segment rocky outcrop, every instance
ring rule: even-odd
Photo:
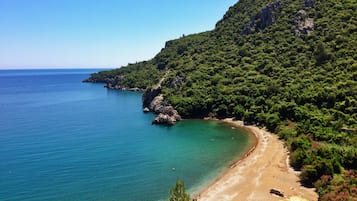
[[[186,80],[186,78],[178,76],[175,76],[175,77],[169,80],[169,82],[168,87],[173,88],[177,88],[181,86]]]
[[[153,99],[149,105],[148,109],[153,112],[157,114],[158,114],[152,123],[155,124],[163,124],[172,125],[176,122],[181,120],[181,117],[175,109],[170,105],[165,103],[162,95],[158,95]]]
[[[309,35],[313,32],[314,28],[314,19],[312,18],[307,18],[304,20],[299,22],[295,33],[298,35],[303,34]]]
[[[149,107],[150,110],[156,113],[160,113],[159,109],[162,107],[163,103],[163,96],[161,95],[156,95],[158,96],[154,97],[154,99],[150,102]]]
[[[245,35],[256,32],[260,31],[273,24],[275,21],[274,13],[278,12],[282,4],[280,0],[279,0],[275,2],[267,5],[262,9],[259,11],[257,15],[251,17],[251,18],[249,22],[244,28],[242,32],[243,35]]]
[[[98,83],[109,83],[114,84],[116,82],[115,79],[116,78],[102,78],[104,79],[96,78],[91,76],[91,77],[88,78],[82,81],[83,82]]]
[[[152,123],[153,124],[157,124],[172,125],[178,120],[173,117],[169,115],[160,113],[158,116],[156,116]]]
[[[114,89],[119,90],[128,91],[143,92],[144,90],[144,89],[136,87],[131,88],[129,87],[122,86],[113,84],[109,82],[103,87],[110,89]]]
[[[86,79],[81,82],[91,83],[95,83],[98,82],[97,79],[93,78],[94,77],[90,77]]]
[[[103,87],[110,89],[114,89],[128,91],[144,91],[144,89],[136,87],[131,88],[126,86],[123,86],[116,84],[123,80],[125,76],[123,75],[118,75],[116,76],[111,78],[107,78],[99,79],[101,78],[96,78],[92,76],[82,81],[82,82],[99,83],[105,83],[105,86]]]
[[[151,111],[152,109],[150,107],[151,102],[153,101],[155,97],[157,97],[160,93],[161,95],[161,86],[157,86],[159,87],[150,88],[152,89],[147,89],[142,96],[142,99],[143,107],[148,107]]]
[[[314,19],[312,18],[307,17],[307,12],[304,10],[299,10],[295,16],[294,24],[296,25],[296,29],[292,31],[295,35],[299,36],[302,34],[309,35],[313,32],[314,28]]]
[[[149,110],[157,114],[158,114],[152,122],[154,124],[161,124],[172,125],[176,122],[181,120],[181,117],[175,109],[170,105],[164,102],[164,99],[161,93],[161,85],[162,81],[160,81],[160,83],[156,86],[150,89],[146,90],[147,91],[143,94],[142,99],[144,110],[147,108]]]
[[[155,97],[153,101],[151,103],[149,107],[150,110],[158,114],[167,114],[167,115],[175,117],[177,120],[181,120],[181,118],[177,111],[170,105],[165,103],[163,100],[163,96],[162,95],[158,95],[160,96]]]

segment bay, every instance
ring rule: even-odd
[[[229,126],[218,122],[197,120],[185,120],[172,127],[150,125],[154,114],[144,114],[141,108],[141,93],[110,90],[103,88],[103,84],[82,83],[80,82],[98,69],[59,69],[55,70],[0,70],[0,201],[37,201],[42,200],[91,201],[155,201],[167,198],[169,190],[178,178],[184,180],[190,192],[195,192],[206,185],[225,170],[227,166],[248,148],[251,139],[244,129],[233,129]]]

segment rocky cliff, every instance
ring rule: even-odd
[[[179,114],[174,108],[174,107],[169,104],[164,102],[164,98],[162,94],[161,85],[165,78],[165,75],[164,78],[160,80],[160,82],[155,86],[146,90],[144,94],[142,95],[142,99],[144,110],[144,112],[152,111],[153,112],[157,115],[153,121],[151,122],[154,124],[161,124],[172,125],[176,122],[181,120],[181,116]],[[177,82],[176,80],[175,83]]]
[[[244,35],[260,31],[271,25],[276,21],[276,17],[282,4],[282,0],[279,0],[274,2],[267,5],[259,11],[257,15],[252,16],[248,24],[247,24],[242,32]]]

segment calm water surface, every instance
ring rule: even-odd
[[[192,193],[221,173],[230,162],[248,146],[250,139],[243,130],[237,129],[219,123],[195,120],[183,121],[172,127],[158,126],[151,126],[152,114],[143,114],[141,106],[141,93],[106,90],[102,84],[80,83],[91,73],[97,70],[0,70],[0,201],[144,201],[155,201],[167,198],[169,190],[178,177],[183,180]]]

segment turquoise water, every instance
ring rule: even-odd
[[[196,120],[183,121],[172,127],[158,126],[151,126],[152,114],[143,114],[141,106],[141,93],[106,90],[102,84],[81,83],[93,70],[2,70],[0,74],[0,201],[7,201],[121,201],[154,201],[167,198],[169,190],[178,178],[183,179],[192,193],[221,173],[232,160],[246,148],[250,138],[242,131],[219,123]]]

